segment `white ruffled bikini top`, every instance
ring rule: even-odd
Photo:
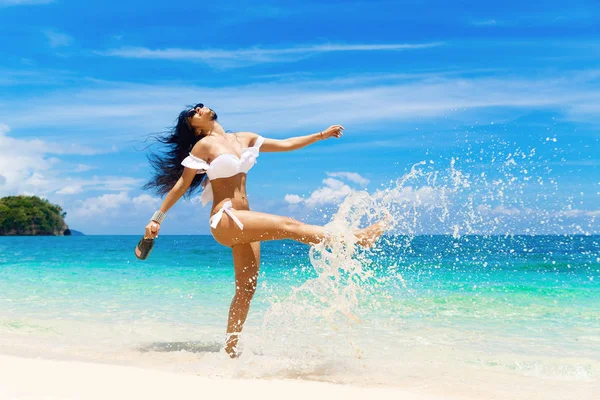
[[[204,185],[204,189],[201,198],[202,205],[204,206],[209,202],[213,200],[213,194],[210,180],[229,177],[234,176],[240,173],[247,173],[254,165],[259,154],[260,147],[264,141],[263,136],[258,136],[255,143],[252,147],[243,148],[240,157],[234,154],[227,153],[219,155],[210,164],[203,160],[191,154],[183,160],[181,164],[185,167],[198,170],[196,174],[206,173],[209,179],[209,181]]]

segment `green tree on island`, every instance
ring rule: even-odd
[[[51,235],[56,236],[69,235],[70,232],[64,220],[66,214],[60,206],[52,204],[47,200],[34,196],[8,196],[0,199],[0,236],[5,236],[22,235],[26,236],[39,235]]]

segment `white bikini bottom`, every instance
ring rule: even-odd
[[[209,219],[210,227],[214,229],[217,227],[224,213],[230,216],[239,228],[243,231],[243,225],[239,219],[235,216],[236,215],[232,212],[236,210],[232,208],[232,201],[228,201],[219,209],[220,210],[216,213]]]

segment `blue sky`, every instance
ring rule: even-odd
[[[37,194],[64,207],[70,227],[92,234],[139,234],[160,200],[139,189],[150,176],[143,138],[169,126],[185,104],[203,102],[216,110],[226,130],[250,130],[275,139],[315,132],[337,123],[347,127],[344,137],[287,154],[262,154],[249,180],[248,188],[252,209],[294,216],[309,222],[323,222],[349,192],[366,190],[371,193],[389,186],[421,161],[435,162],[429,171],[447,175],[452,158],[457,168],[470,177],[470,184],[461,188],[453,206],[460,207],[465,198],[491,221],[500,217],[503,232],[600,232],[600,133],[600,4],[596,1],[499,2],[389,1],[222,2],[136,1],[88,3],[62,0],[0,0],[0,195]],[[192,199],[176,204],[162,230],[166,234],[208,234],[208,211]],[[428,180],[409,182],[412,193],[436,193],[445,188]],[[451,227],[423,219],[422,232],[446,233]],[[518,165],[505,160],[521,154]],[[539,228],[540,218],[553,223]],[[489,232],[489,222],[477,229]]]

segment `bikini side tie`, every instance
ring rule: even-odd
[[[243,231],[243,225],[239,219],[235,215],[232,211],[236,211],[232,207],[232,201],[227,201],[220,209],[217,213],[215,213],[211,219],[212,221],[210,226],[214,229],[216,228],[222,217],[224,212],[231,217],[238,227]]]

